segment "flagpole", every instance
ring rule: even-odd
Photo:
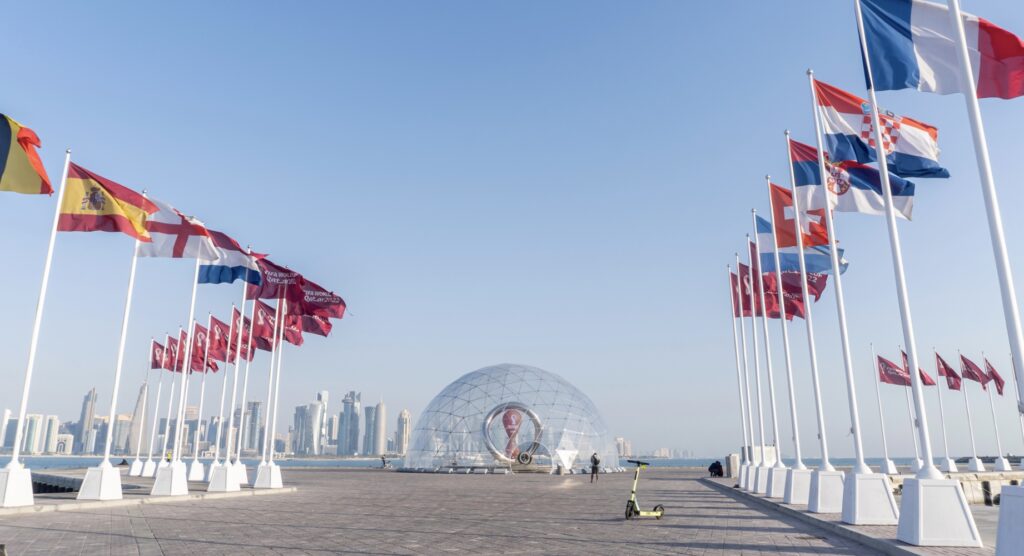
[[[1018,303],[1007,248],[984,127],[976,90],[972,83],[968,83],[968,76],[974,75],[967,47],[962,13],[959,0],[947,0],[952,25],[957,35],[956,48],[960,69],[960,80],[966,103],[978,166],[989,229],[999,280],[1004,316],[1015,375],[1018,381],[1024,381],[1024,348],[1024,335],[1018,310]],[[1024,404],[1018,401],[1018,413],[1024,412]]]
[[[761,319],[764,344],[766,371],[773,432],[773,439],[775,446],[775,462],[772,466],[777,469],[785,469],[786,467],[782,460],[777,411],[774,384],[767,311],[765,302],[763,273],[761,269],[759,240],[757,232],[756,209],[752,209],[751,212],[755,252],[758,271],[759,298],[762,315]],[[782,298],[780,282],[780,305],[784,305],[784,298]],[[784,313],[782,313],[784,321]]]
[[[882,403],[880,395],[880,390],[878,374],[876,368],[877,362],[877,358],[872,342],[871,346],[873,382],[875,386],[881,429],[881,436],[883,449],[884,461],[882,467],[882,471],[887,474],[895,474],[897,471],[895,465],[890,458],[885,431],[885,421]]]
[[[969,464],[968,469],[973,472],[980,472],[985,470],[984,465],[978,456],[978,452],[976,446],[972,415],[966,389],[967,385],[963,380],[960,386],[964,396],[965,407],[968,420],[972,452],[972,459]],[[963,360],[958,349],[958,358],[960,358],[961,368],[961,372],[963,375]]]
[[[942,471],[945,472],[957,472],[955,463],[950,456],[947,432],[944,420],[944,410],[941,390],[942,392],[941,384],[939,384],[937,379],[936,387],[940,413],[940,421],[944,448],[945,460]],[[938,367],[938,354],[933,346],[933,353],[936,358],[937,369]],[[948,377],[946,380],[948,387]]]
[[[255,313],[257,300],[253,299],[250,318],[250,328],[247,345],[243,346],[239,344],[238,349],[240,354],[243,347],[245,350],[246,358],[241,397],[241,407],[239,425],[239,432],[237,436],[237,441],[236,458],[235,465],[244,467],[241,461],[242,441],[245,424],[245,409],[250,365],[251,361],[248,357],[249,352],[252,348],[253,335],[255,326]],[[244,331],[244,303],[240,313],[240,319],[243,323],[241,327]],[[247,478],[243,476],[239,478],[247,483]],[[240,355],[236,354],[236,361]],[[241,331],[239,337],[241,337]]]
[[[807,337],[818,430],[821,458],[819,470],[824,471],[835,471],[830,461],[829,457],[820,386],[820,380],[816,350],[816,344],[813,330],[812,305],[807,279],[806,265],[803,242],[803,232],[800,220],[801,211],[798,196],[795,190],[796,181],[793,171],[793,164],[790,146],[790,132],[786,130],[787,155],[789,162],[790,183],[793,188],[792,192],[794,215],[794,223],[801,278],[801,288],[804,301],[804,317]]]
[[[772,243],[776,272],[776,281],[778,285],[778,294],[780,301],[780,323],[782,331],[787,382],[795,457],[793,468],[802,470],[807,468],[802,460],[802,453],[800,443],[796,401],[793,380],[792,364],[789,339],[785,298],[780,259],[778,248],[778,242],[775,232],[775,210],[771,188],[770,176],[766,175],[765,179],[769,192],[769,201],[772,231]]]
[[[208,367],[210,342],[211,343],[209,335],[212,327],[212,312],[208,312],[207,339],[206,337],[202,366],[202,371],[203,377],[201,380],[200,397],[198,409],[197,424],[193,439],[193,456],[192,467],[190,470],[190,480],[201,481],[204,479],[205,475],[202,465],[199,461],[199,441],[205,397],[205,385],[209,371]],[[197,469],[200,471],[192,471],[192,469]]]
[[[270,411],[272,402],[276,352],[278,348],[277,341],[278,330],[280,326],[281,304],[281,297],[279,297],[275,308],[275,313],[274,328],[272,334],[272,340],[270,361],[268,379],[268,387],[266,411],[264,422],[264,439],[260,466],[267,464],[267,439],[269,432],[269,425]]]
[[[158,423],[157,419],[159,410],[161,396],[163,373],[166,361],[166,345],[169,344],[169,335],[165,335],[165,346],[161,356],[161,364],[158,370],[159,374],[157,395],[153,408],[152,419],[150,425],[150,439],[148,455],[143,468],[142,476],[147,477],[152,476],[155,471],[155,465],[152,460],[153,451],[155,446],[155,438],[158,427]]]
[[[26,416],[28,399],[33,374],[43,312],[46,298],[59,219],[69,167],[71,150],[67,148],[62,174],[61,183],[57,194],[50,234],[30,340],[29,355],[24,376],[24,380],[11,460],[0,473],[0,484],[4,485],[0,492],[0,507],[11,507],[32,505],[34,501],[31,483],[31,474],[19,460]]]
[[[274,443],[276,436],[277,410],[279,406],[279,395],[280,379],[282,371],[283,350],[284,346],[285,321],[287,318],[287,299],[282,299],[283,309],[280,316],[281,338],[281,345],[278,351],[277,370],[275,379],[273,412],[272,423],[270,431],[269,450],[268,463],[273,467]]]
[[[184,378],[178,412],[178,424],[175,437],[175,448],[172,454],[172,460],[181,462],[182,441],[184,434],[184,414],[187,401],[188,385],[190,380],[191,368],[192,347],[194,343],[195,331],[195,309],[201,260],[197,258],[195,264],[188,321],[190,328],[190,332],[186,344],[182,371]]]
[[[996,471],[1008,471],[1009,469],[1008,461],[1004,466],[1002,463],[1005,458],[1005,454],[1001,442],[1001,437],[994,405],[994,399],[991,388],[986,388],[989,397],[991,414],[993,419],[994,430],[997,443],[997,448],[998,452],[995,464]],[[982,361],[988,365],[988,363],[982,351]]]
[[[151,344],[146,364],[146,376],[144,384],[145,394],[142,401],[141,415],[141,420],[138,433],[136,439],[136,444],[135,457],[130,467],[129,476],[135,476],[142,473],[140,468],[142,464],[140,456],[142,449],[142,443],[144,435],[145,423],[145,413],[148,405],[150,372],[149,368],[150,364],[149,360],[153,352],[155,345],[155,338],[151,337]],[[139,469],[138,473],[134,473],[136,468]]]
[[[918,472],[924,464],[921,458],[920,448],[917,436],[917,428],[918,426],[914,416],[913,405],[908,387],[904,389],[906,398],[909,418],[911,426],[912,437],[915,451],[915,460],[916,458],[914,473]]]
[[[749,430],[750,445],[744,449],[749,452],[748,459],[749,465],[745,483],[740,486],[746,490],[752,491],[754,486],[753,470],[756,462],[753,445],[755,441],[753,411],[750,388],[749,366],[745,325],[743,318],[746,308],[743,292],[744,283],[742,281],[742,277],[739,271],[740,265],[738,252],[736,253],[737,281],[737,286],[740,290],[738,294],[740,309],[739,327],[741,340],[740,344],[743,362],[744,387],[745,391],[747,421],[746,425]]]
[[[227,370],[224,371],[218,416],[218,421],[217,432],[215,436],[214,449],[214,458],[211,464],[211,478],[213,469],[220,465],[219,458],[220,446],[222,431],[224,427],[224,418],[223,414],[226,397],[227,386],[229,381]],[[234,315],[235,307],[232,303],[231,319],[227,339],[227,344],[225,356],[225,366],[230,358],[231,340],[233,336],[234,324]],[[232,382],[234,391],[234,385],[237,380],[237,357],[236,355],[235,373],[235,377]]]
[[[1015,394],[1015,398],[1020,405],[1021,400],[1020,389],[1019,385],[1017,381],[1017,375],[1014,368],[1013,379]],[[1020,423],[1021,433],[1024,438],[1024,414],[1018,412],[1017,416]],[[1024,460],[1022,460],[1020,465],[1024,465]],[[1011,363],[1012,361],[1012,353],[1011,355]]]
[[[743,448],[741,452],[741,467],[748,465],[746,453],[749,443],[747,435],[746,420],[746,414],[743,395],[743,384],[738,337],[736,326],[737,310],[736,303],[736,299],[740,297],[740,293],[739,289],[733,289],[732,274],[731,265],[726,265],[728,279],[732,292],[730,296],[732,331],[738,386],[742,434],[743,440]],[[739,273],[737,272],[737,278],[736,283],[739,284]]]
[[[765,445],[765,433],[760,376],[760,364],[756,326],[756,307],[754,299],[753,276],[753,263],[749,249],[749,235],[747,235],[748,271],[747,277],[749,281],[746,285],[749,289],[748,296],[752,308],[751,315],[751,331],[752,351],[754,364],[755,384],[761,460],[758,466],[759,470],[755,476],[754,491],[759,494],[764,493],[766,485],[762,482],[767,478],[764,474],[768,467]]]
[[[172,374],[170,395],[168,405],[163,436],[159,467],[165,467],[167,464],[167,447],[169,442],[171,417],[174,404],[174,396],[176,385]],[[171,373],[177,372],[177,365],[182,348],[180,341],[182,335],[183,327],[179,325],[179,332],[177,336],[178,343],[174,355]],[[180,383],[182,379],[179,377],[178,382]],[[180,396],[181,390],[179,387],[179,395]]]

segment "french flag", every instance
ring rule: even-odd
[[[885,215],[885,209],[879,170],[854,161],[830,163],[826,156],[826,168],[829,173],[828,186],[833,209],[840,212],[856,212],[874,215]],[[790,140],[790,148],[796,185],[795,189],[801,200],[801,206],[811,209],[826,207],[825,192],[822,188],[818,163],[818,150],[808,145]],[[889,175],[894,207],[898,216],[911,220],[915,184],[897,176]]]
[[[957,52],[957,36],[951,23],[947,6],[922,0],[862,0],[864,27],[875,90],[895,90],[909,88],[941,94],[961,93]],[[971,79],[979,98],[1014,98],[1024,95],[1024,43],[1012,33],[976,16],[964,13],[964,25],[968,51],[973,72]]]
[[[876,162],[876,136],[871,116],[870,104],[863,99],[826,83],[815,80],[814,87],[825,138],[825,143],[832,160],[853,160],[863,163]],[[937,129],[933,126],[905,117],[879,111],[879,116],[883,131],[883,147],[890,172],[905,177],[949,178],[949,172],[939,164],[938,159],[940,151],[937,142]]]

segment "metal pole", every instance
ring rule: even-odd
[[[161,462],[165,461],[167,454],[167,447],[169,442],[171,417],[174,404],[174,396],[176,384],[172,377],[170,396],[168,402],[167,415],[165,420],[165,424],[160,459]],[[172,364],[172,373],[177,371],[177,364],[180,358],[182,348],[181,341],[183,327],[179,326],[179,332],[177,338],[177,346]],[[180,373],[180,376],[178,380],[179,386],[183,383],[183,378],[184,373]],[[179,387],[179,397],[183,389]]]
[[[936,387],[939,404],[940,416],[940,422],[942,433],[945,457],[947,461],[951,460],[948,442],[947,432],[944,420],[944,410],[942,396],[941,392],[942,390],[941,384],[936,383]],[[938,368],[938,356],[937,352],[933,347],[933,352],[936,358],[937,370]],[[939,377],[940,381],[943,377]]]
[[[166,360],[166,346],[161,361],[161,367],[158,371],[159,375],[156,399],[153,405],[152,421],[150,424],[150,440],[147,461],[152,461],[152,457],[155,444],[155,440],[156,432],[158,428],[158,424],[157,420],[161,396],[163,373],[163,364]]]
[[[768,467],[765,449],[765,443],[764,424],[760,377],[760,365],[757,336],[755,323],[756,321],[756,307],[754,297],[753,278],[751,274],[753,271],[753,263],[749,249],[749,235],[747,235],[748,251],[748,280],[751,281],[745,285],[749,288],[748,294],[750,305],[753,308],[751,313],[752,341],[752,349],[754,365],[755,382],[758,422],[760,443],[761,461],[758,467]]]
[[[879,415],[881,427],[881,436],[883,448],[883,454],[887,463],[890,459],[885,431],[885,421],[882,403],[880,395],[879,379],[876,367],[877,363],[877,357],[872,343],[871,345],[873,382],[874,382],[876,393],[876,398],[878,405]]]
[[[264,439],[261,460],[261,465],[267,463],[267,442],[270,429],[270,412],[272,401],[274,380],[275,362],[275,357],[278,346],[278,341],[277,334],[281,318],[281,299],[279,296],[275,309],[275,315],[273,325],[271,352],[268,379],[268,387],[266,413],[264,420]]]
[[[753,409],[751,395],[747,345],[744,320],[743,315],[746,310],[746,301],[742,291],[744,286],[739,270],[740,266],[738,253],[735,255],[736,262],[739,292],[740,313],[739,326],[741,341],[741,352],[743,361],[744,377],[744,383],[746,402],[746,412],[747,416],[750,442],[748,449],[750,453],[748,459],[752,467],[755,460],[754,456],[753,443],[755,442]]]
[[[245,410],[249,372],[251,360],[247,356],[246,359],[241,396],[241,407],[239,425],[239,431],[237,438],[236,463],[240,463],[243,443],[243,437],[245,425]],[[245,346],[246,352],[248,356],[248,350],[252,349],[253,336],[255,325],[255,313],[257,300],[253,300],[250,318],[250,328],[248,340]],[[243,324],[240,328],[244,330],[244,303],[240,315]],[[243,347],[240,342],[238,348],[240,354]],[[238,336],[241,337],[241,331]],[[236,354],[236,362],[238,356]]]
[[[205,384],[209,371],[207,366],[209,357],[210,339],[209,334],[212,327],[212,313],[208,313],[207,339],[206,339],[202,367],[203,376],[201,383],[200,398],[196,429],[194,433],[193,452],[193,462],[198,461],[200,429],[204,404],[205,390]]]
[[[99,466],[103,467],[110,466],[109,460],[114,436],[113,431],[116,420],[116,408],[123,365],[125,348],[137,266],[137,249],[140,242],[136,238],[134,245],[128,285],[120,335],[118,354],[116,362],[114,382],[111,397],[108,430],[105,443],[104,457]]]
[[[184,377],[183,382],[178,413],[178,425],[176,429],[175,442],[175,448],[171,458],[177,461],[181,461],[181,448],[180,444],[183,436],[184,422],[184,415],[187,398],[187,391],[189,375],[191,374],[191,350],[195,334],[194,323],[194,318],[198,281],[201,261],[197,258],[195,261],[195,266],[194,275],[192,281],[192,290],[188,321],[191,330],[186,343],[182,373]],[[183,348],[179,344],[179,351]]]
[[[776,453],[775,468],[786,468],[783,463],[779,438],[779,430],[773,376],[772,360],[768,327],[768,319],[764,296],[764,286],[763,273],[760,267],[760,249],[757,231],[756,210],[752,208],[751,212],[754,237],[755,255],[757,259],[758,268],[759,298],[762,315],[761,319],[765,353],[766,371],[768,382],[769,398],[772,421],[773,437]],[[781,294],[781,282],[780,285],[780,305],[784,305],[785,301]]]
[[[279,390],[282,367],[285,321],[287,318],[287,299],[282,300],[284,309],[282,311],[280,316],[281,340],[281,345],[278,351],[277,369],[275,381],[274,394],[273,416],[271,419],[271,425],[269,433],[269,451],[268,462],[273,465],[274,447],[274,440],[276,436],[277,409],[279,405]]]
[[[733,290],[732,274],[731,265],[726,266],[731,291],[730,298],[732,330],[738,386],[739,399],[741,416],[741,424],[743,440],[743,449],[741,455],[741,464],[747,464],[747,446],[749,446],[749,440],[747,435],[746,418],[746,414],[743,395],[743,372],[741,367],[740,354],[736,324],[737,314],[736,299],[740,298],[739,279],[739,273],[736,274],[736,281],[737,289]],[[743,318],[741,314],[739,318]]]
[[[141,421],[139,430],[137,436],[137,444],[135,452],[135,462],[139,461],[142,449],[142,442],[144,435],[145,423],[145,414],[148,403],[149,391],[150,369],[147,368],[146,374],[146,378],[144,383],[145,387],[145,395],[143,399],[141,411]],[[152,354],[156,339],[151,337],[151,348],[149,354],[150,356]],[[146,366],[148,367],[151,362],[147,360]]]

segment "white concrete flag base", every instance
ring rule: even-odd
[[[1006,457],[1001,457],[996,460],[994,467],[996,471],[1004,472],[1008,471],[1012,471],[1012,467]]]
[[[1018,486],[1004,486],[1001,491],[1001,497],[996,545],[996,556],[1016,556],[1020,551],[1021,546],[1024,546],[1024,528],[1020,527],[1024,520],[1024,487]]]
[[[267,463],[261,463],[258,468],[256,478],[253,483],[252,487],[256,489],[270,489],[283,488],[283,484],[280,470],[280,466],[272,462]]]
[[[947,546],[982,547],[982,541],[959,481],[946,479],[923,479],[909,478],[904,481],[897,535],[898,540],[915,546]],[[1006,509],[1006,505],[1000,509],[1001,518]],[[1003,493],[1004,505],[1006,500],[1004,488]],[[1013,525],[1019,527],[1019,522]]]
[[[946,458],[942,464],[940,470],[945,473],[955,473],[959,472],[955,461],[950,458]]]
[[[154,496],[182,496],[188,494],[187,477],[187,472],[186,465],[181,461],[172,461],[164,467],[157,469],[154,484],[150,494]]]
[[[784,467],[773,467],[769,469],[766,490],[766,496],[769,498],[783,498],[785,493],[785,482],[788,469]]]
[[[767,490],[767,481],[769,468],[765,466],[758,466],[755,471],[753,490],[756,494],[766,494]]]
[[[808,498],[808,511],[812,513],[841,513],[843,506],[844,482],[844,471],[828,471],[817,469],[812,472]]]
[[[225,465],[211,465],[211,470],[207,492],[236,492],[240,490],[240,482],[238,478],[238,471],[236,466],[229,464]]]
[[[160,469],[168,467],[171,464],[165,459],[161,459],[157,464],[157,469]]]
[[[894,525],[898,523],[899,513],[888,475],[880,473],[853,473],[845,478],[844,485],[842,507],[842,521],[849,524],[860,525]]]
[[[30,470],[21,464],[14,464],[13,462],[0,470],[0,507],[5,508],[28,506],[34,505],[33,489]]]
[[[249,483],[247,468],[240,460],[234,463],[233,466],[235,469],[235,475],[238,480],[240,485],[244,484],[248,485]]]
[[[742,489],[746,490],[747,477],[749,473],[749,464],[742,464],[740,467],[739,477],[738,484]]]
[[[886,459],[883,463],[880,468],[881,472],[885,474],[890,475],[898,474],[898,470],[894,462],[890,459]]]
[[[786,504],[806,505],[808,503],[811,478],[813,471],[809,469],[792,469],[787,470],[783,501]]]
[[[188,481],[197,482],[202,482],[205,478],[205,467],[203,463],[197,459],[195,459],[190,463],[188,473]]]
[[[985,472],[986,469],[983,463],[980,459],[976,457],[972,457],[969,461],[968,466],[968,471],[973,472]]]
[[[77,495],[76,500],[122,500],[122,489],[120,473],[119,469],[112,466],[109,461],[105,460],[97,466],[89,468]]]
[[[206,476],[204,479],[205,482],[209,482],[212,478],[214,470],[219,467],[222,467],[223,465],[219,460],[213,460],[208,467],[206,472]]]
[[[921,470],[923,466],[923,462],[920,458],[916,458],[914,462],[911,467],[911,471],[916,474],[917,473]]]
[[[152,460],[148,460],[144,462],[143,468],[141,474],[142,477],[154,477],[157,465],[157,462]]]
[[[142,472],[144,463],[141,459],[136,459],[132,461],[129,470],[128,475],[133,477],[140,476]]]

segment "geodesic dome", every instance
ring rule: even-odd
[[[443,472],[499,471],[508,469],[554,471],[558,466],[578,472],[589,468],[591,455],[596,452],[605,471],[620,470],[616,446],[593,402],[578,389],[559,376],[535,367],[511,364],[502,364],[477,370],[464,375],[447,386],[432,400],[417,421],[403,465],[404,469]]]

